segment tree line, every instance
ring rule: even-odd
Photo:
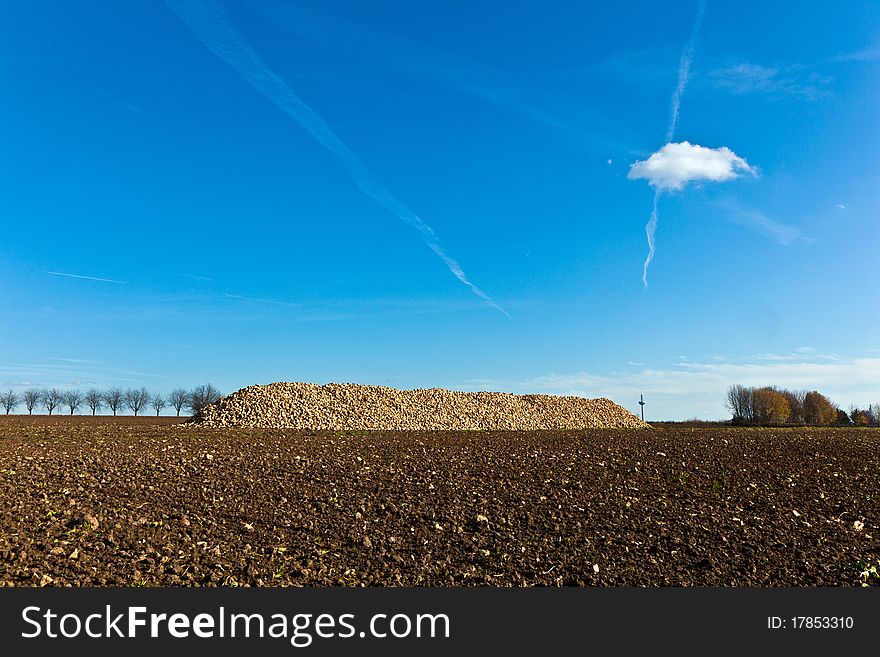
[[[872,404],[865,410],[853,405],[846,411],[840,408],[824,395],[817,391],[794,391],[774,386],[752,387],[733,385],[728,388],[725,405],[732,413],[732,423],[739,425],[801,425],[824,426],[836,425],[841,426],[880,426],[880,403]]]
[[[106,408],[114,416],[128,409],[136,416],[146,410],[154,410],[157,417],[164,408],[174,408],[178,417],[183,409],[189,409],[194,416],[205,407],[221,398],[221,393],[210,384],[203,384],[188,390],[178,388],[165,395],[158,392],[151,392],[146,387],[121,389],[116,387],[105,390],[92,388],[84,392],[78,389],[66,389],[52,388],[48,389],[30,388],[20,393],[11,389],[0,395],[0,404],[8,415],[22,404],[30,415],[36,409],[45,409],[51,416],[56,410],[60,412],[69,411],[70,416],[82,408],[89,408],[92,416]]]

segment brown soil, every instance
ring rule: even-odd
[[[0,417],[0,584],[99,586],[166,585],[330,585],[509,586],[554,585],[845,586],[879,581],[859,573],[880,562],[880,431],[873,429],[683,429],[516,432],[313,432],[291,430],[180,428],[173,418],[10,417]]]

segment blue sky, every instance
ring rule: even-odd
[[[635,411],[643,389],[651,419],[724,418],[723,391],[732,383],[818,388],[842,406],[880,402],[880,195],[880,3],[724,3],[708,1],[699,25],[697,1],[661,3],[489,2],[310,2],[194,0],[60,3],[21,0],[0,7],[0,118],[5,128],[0,168],[0,388],[144,385],[162,391],[209,381],[227,393],[249,384],[285,380],[607,396]],[[646,231],[657,195],[656,252],[643,281]],[[670,147],[666,148],[676,87],[680,103]]]

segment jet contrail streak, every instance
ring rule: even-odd
[[[315,139],[342,162],[360,190],[420,233],[427,246],[440,258],[455,277],[487,304],[509,317],[507,311],[468,279],[459,264],[444,251],[434,231],[374,178],[361,160],[336,134],[320,115],[309,106],[266,64],[255,50],[241,38],[230,25],[223,11],[210,0],[165,0],[167,4],[205,46],[237,72],[248,83],[285,113],[296,121]]]
[[[665,140],[667,144],[672,141],[678,120],[681,99],[688,81],[689,73],[698,36],[700,32],[704,16],[706,4],[705,0],[699,0],[697,15],[694,22],[689,39],[685,47],[680,60],[677,84],[671,99],[671,117]],[[658,203],[660,192],[655,188],[652,213],[646,228],[649,251],[643,266],[643,285],[647,290],[647,271],[655,253],[655,242],[654,238],[658,219]]]
[[[647,271],[650,264],[653,259],[655,251],[655,235],[657,223],[657,218],[658,202],[660,193],[659,189],[654,191],[653,210],[649,221],[646,226],[646,234],[649,248],[649,252],[644,263],[643,272],[643,285],[647,289]]]
[[[701,27],[705,11],[705,0],[700,0],[697,15],[693,25],[690,37],[682,54],[679,67],[678,77],[678,81],[672,97],[671,106],[671,118],[669,128],[666,135],[666,143],[671,142],[675,129],[678,120],[681,98],[688,80],[690,68],[696,43]]]
[[[96,277],[74,274],[50,271],[41,272],[49,275],[66,277],[79,279],[116,284],[125,284],[128,282]]]

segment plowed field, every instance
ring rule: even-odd
[[[866,570],[880,560],[880,429],[680,429],[517,432],[325,432],[213,429],[176,426],[172,418],[0,417],[0,584],[98,586],[218,585],[593,586],[856,586],[879,582]]]

